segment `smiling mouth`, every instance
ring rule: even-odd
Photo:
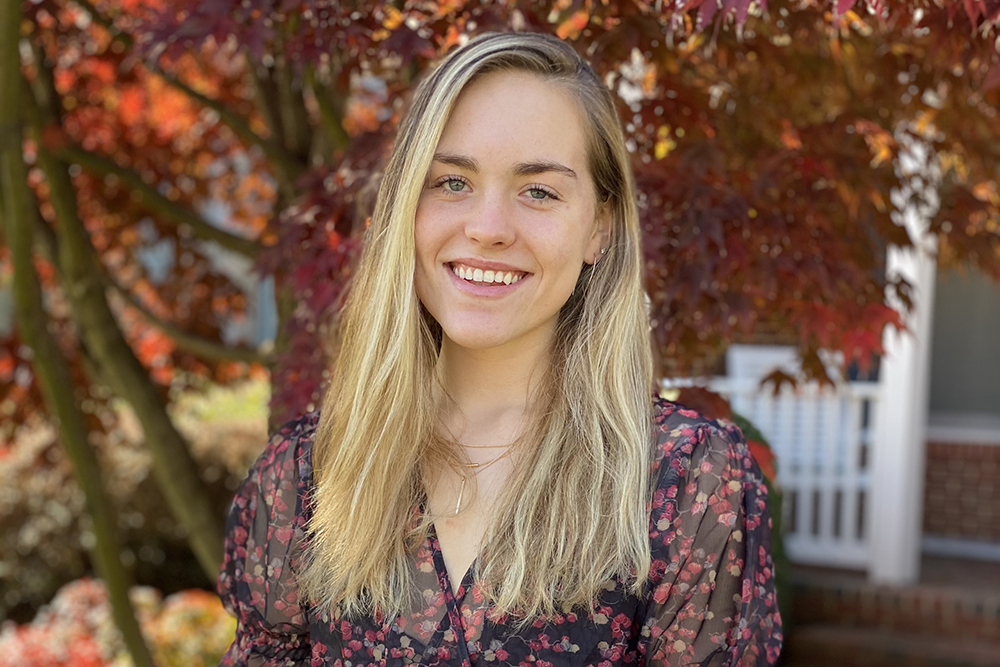
[[[448,264],[453,273],[460,278],[474,284],[485,285],[491,285],[500,284],[509,285],[517,282],[528,274],[527,272],[511,271],[503,271],[485,270],[471,267],[456,263]]]

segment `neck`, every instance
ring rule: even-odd
[[[444,336],[439,361],[439,378],[450,400],[444,400],[441,420],[446,432],[463,444],[472,445],[506,444],[518,437],[526,426],[525,419],[531,399],[544,377],[550,354],[552,335],[533,337],[529,340],[518,339],[498,348],[480,349],[463,348]]]

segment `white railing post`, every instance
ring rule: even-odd
[[[894,330],[887,330],[883,338],[884,353],[879,370],[881,395],[875,415],[875,432],[871,486],[871,504],[868,508],[870,546],[869,577],[875,582],[898,585],[914,583],[919,578],[922,531],[922,521],[930,358],[930,342],[936,268],[933,239],[928,240],[918,230],[920,224],[913,212],[907,212],[907,225],[919,246],[912,249],[889,248],[887,259],[887,275],[901,275],[914,287],[914,311],[906,322],[911,331],[901,334]],[[893,307],[902,308],[897,299]]]

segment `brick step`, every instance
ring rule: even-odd
[[[808,625],[794,627],[787,637],[781,663],[782,667],[1000,667],[1000,641],[994,642],[952,638],[942,638],[910,633],[890,632],[880,629],[849,627],[833,625]]]
[[[873,585],[864,581],[797,575],[793,577],[791,620],[796,625],[838,625],[928,636],[1000,643],[1000,595],[994,591],[940,586],[889,587]]]

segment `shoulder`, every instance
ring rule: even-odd
[[[313,439],[318,423],[319,415],[318,410],[301,414],[280,426],[269,438],[267,443],[248,473],[245,483],[255,486],[261,491],[270,490],[288,483],[299,484],[309,484],[312,476],[312,455]]]
[[[311,411],[300,415],[282,425],[272,434],[260,456],[256,465],[262,472],[284,472],[299,478],[312,478],[312,453],[315,432],[319,421],[319,411]]]
[[[731,503],[742,504],[742,497],[748,492],[757,495],[763,488],[763,478],[739,427],[725,419],[713,420],[696,411],[662,399],[656,399],[654,407],[653,445],[655,449],[651,473],[652,497],[651,518],[654,526],[663,519],[672,519],[693,501],[695,510],[702,508],[699,499],[703,494],[707,497],[723,497]]]
[[[269,525],[281,527],[281,536],[286,537],[287,529],[307,523],[308,494],[312,481],[312,443],[318,420],[318,412],[303,413],[280,426],[271,436],[234,495],[227,522],[227,540],[235,536],[241,539],[255,538],[261,543],[271,532],[253,535],[254,529]]]
[[[686,461],[709,459],[749,459],[750,455],[744,435],[737,425],[725,419],[710,419],[699,412],[658,397],[654,399],[653,418],[654,471],[663,472],[664,468],[687,468]]]
[[[238,619],[237,639],[230,651],[233,656],[258,650],[260,645],[281,643],[285,651],[296,645],[304,652],[302,637],[307,628],[304,612],[298,603],[293,571],[300,556],[308,521],[308,491],[312,478],[311,457],[313,437],[319,416],[311,411],[283,424],[273,433],[235,495],[227,519],[223,562],[217,585],[217,591],[224,604]]]

